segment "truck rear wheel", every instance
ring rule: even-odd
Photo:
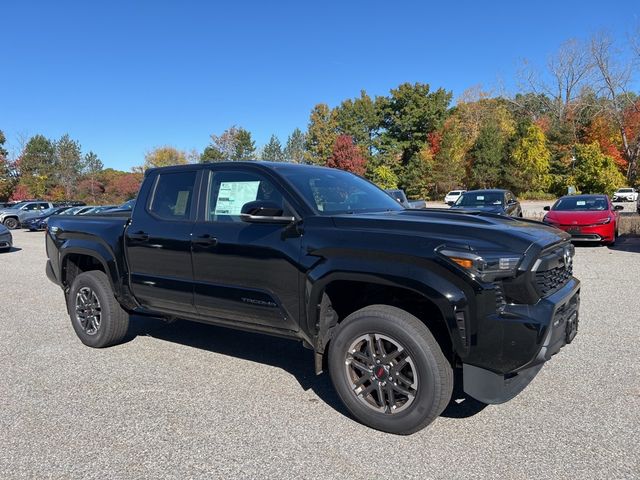
[[[101,271],[89,271],[77,275],[72,283],[67,299],[72,325],[77,335],[85,345],[96,348],[108,347],[119,343],[123,340],[128,330],[129,316],[116,300],[106,274]]]
[[[450,402],[453,386],[453,372],[440,347],[427,327],[416,317],[401,309],[385,305],[373,305],[354,312],[339,324],[330,344],[328,361],[330,374],[336,391],[347,408],[359,422],[376,429],[397,434],[411,434],[425,427],[435,420]]]

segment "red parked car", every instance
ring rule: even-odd
[[[572,235],[572,241],[599,242],[603,244],[611,245],[615,243],[618,233],[619,213],[624,207],[620,205],[614,206],[607,195],[572,195],[562,197],[551,207],[545,205],[544,210],[549,212],[543,217],[543,222],[565,231]]]

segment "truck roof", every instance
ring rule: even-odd
[[[202,163],[150,168],[145,171],[145,176],[151,172],[156,171],[180,169],[198,169],[207,168],[211,166],[231,167],[244,166],[253,167],[257,166],[269,170],[290,170],[294,169],[299,170],[334,170],[328,167],[306,164],[301,164],[286,162],[260,161],[227,161],[223,162]]]

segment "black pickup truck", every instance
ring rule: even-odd
[[[566,233],[540,223],[474,211],[408,210],[373,184],[351,173],[327,168],[280,163],[240,162],[159,168],[147,171],[133,211],[83,217],[51,217],[46,236],[48,278],[62,287],[73,327],[82,342],[93,348],[118,344],[127,333],[130,314],[192,320],[297,339],[314,351],[316,373],[328,369],[337,393],[356,419],[372,427],[393,433],[410,434],[433,422],[451,400],[455,368],[460,370],[465,393],[485,403],[503,403],[527,386],[547,360],[573,339],[577,331],[580,283],[572,275],[574,250]]]

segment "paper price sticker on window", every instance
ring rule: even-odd
[[[184,216],[186,213],[187,206],[189,198],[190,191],[178,191],[178,195],[174,209],[174,215],[179,216]]]
[[[576,205],[578,206],[582,206],[586,205],[586,201],[582,201],[578,200],[577,202],[576,200]]]
[[[260,181],[248,181],[246,182],[221,182],[216,202],[215,215],[230,215],[235,216],[240,215],[242,206],[247,203],[256,200]]]

